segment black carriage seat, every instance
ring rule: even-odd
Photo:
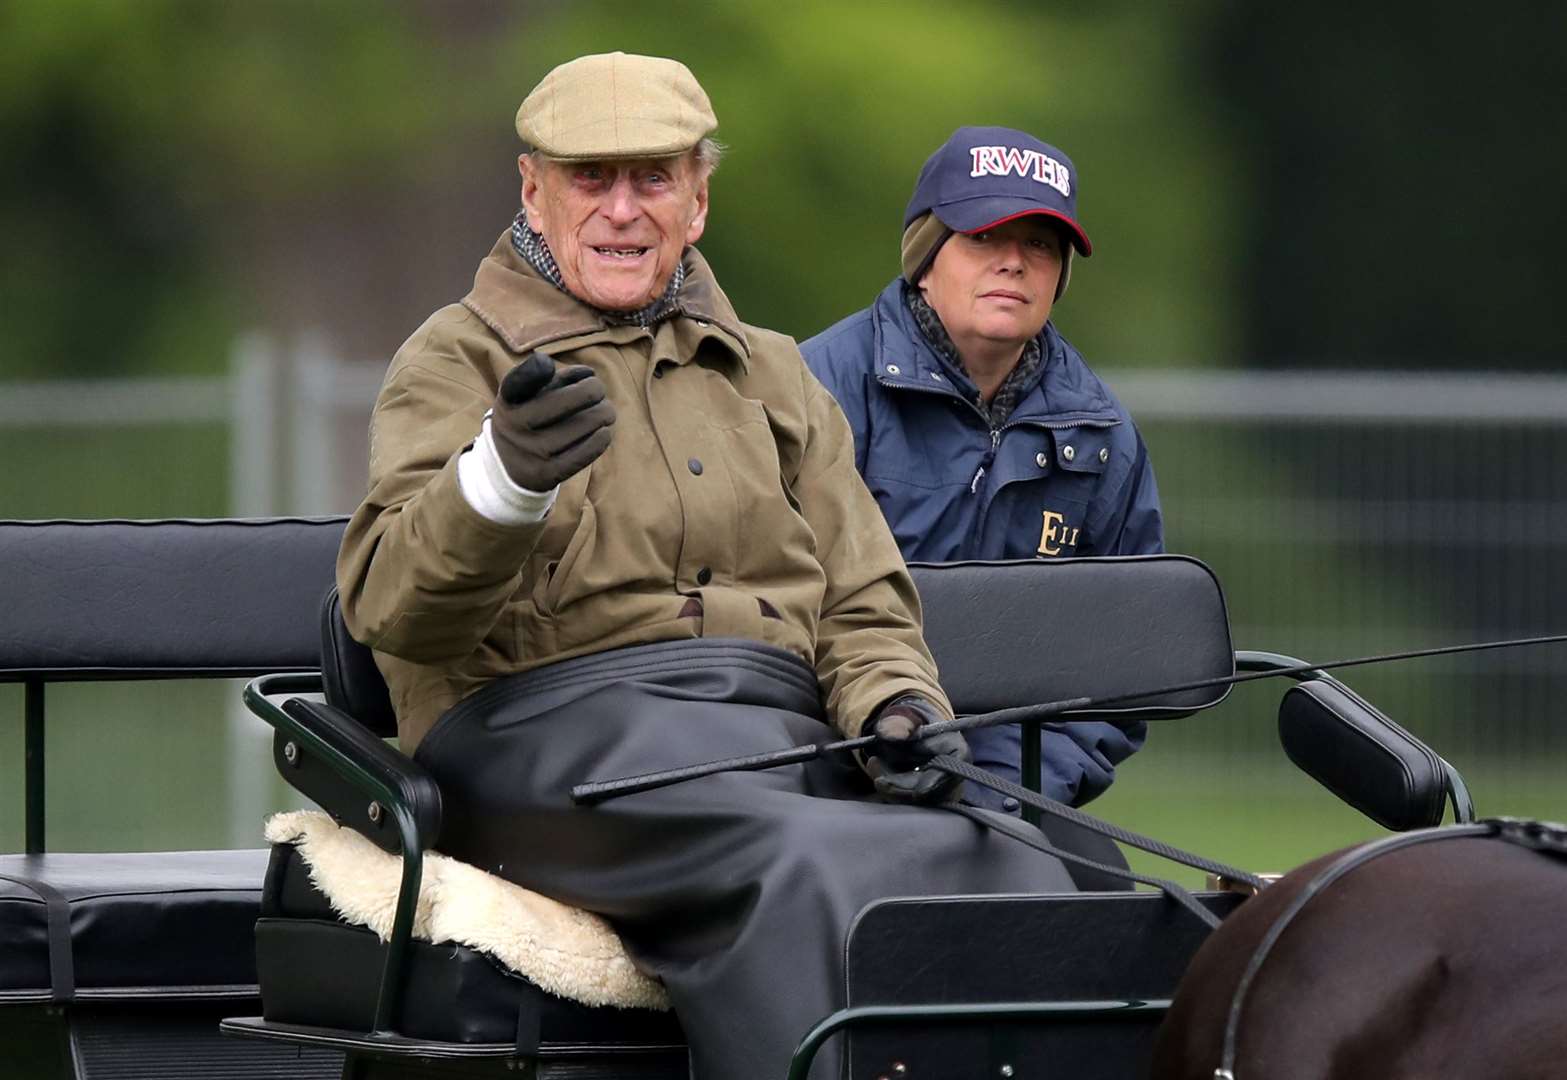
[[[25,853],[0,855],[0,1039],[9,1069],[31,1076],[110,1075],[130,1059],[144,1059],[177,1041],[190,1068],[204,1062],[218,1074],[253,1069],[255,1075],[329,1076],[340,1066],[336,1055],[263,1055],[217,1037],[217,1019],[258,999],[253,932],[268,853],[264,850],[66,853],[48,851],[44,810],[46,688],[66,682],[244,677],[273,670],[317,670],[319,649],[310,618],[331,575],[344,521],[283,519],[263,521],[0,521],[0,682],[22,683],[25,712]],[[177,776],[103,777],[104,787],[178,783]]]
[[[275,852],[257,935],[264,1017],[227,1022],[231,1034],[334,1044],[369,1057],[528,1056],[543,1066],[561,1055],[620,1054],[621,1075],[655,1075],[654,1070],[684,1068],[657,1048],[678,1045],[679,1029],[667,1014],[581,1006],[554,998],[469,948],[411,943],[406,978],[388,999],[381,984],[389,952],[369,931],[339,920],[308,880],[297,853],[285,844]],[[1227,675],[1233,671],[1233,652],[1219,583],[1202,563],[1178,555],[1066,561],[1028,561],[912,566],[924,605],[926,636],[941,669],[943,684],[961,713],[1082,695],[1108,695],[1162,683]],[[416,764],[391,752],[380,739],[396,731],[384,683],[368,649],[350,639],[333,595],[322,612],[324,704],[292,699],[269,713],[279,727],[277,760],[282,773],[339,819],[395,853],[403,842],[384,811],[369,819],[365,792],[328,760],[340,751],[381,771],[398,770],[400,790],[420,793],[420,824],[405,833],[415,843],[434,843],[439,831],[439,802]],[[1222,687],[1132,702],[1095,714],[1101,718],[1172,718],[1212,705],[1225,696]],[[378,1003],[396,1003],[389,1016],[377,1017]]]
[[[685,1038],[673,1013],[651,1009],[593,1006],[552,994],[483,952],[456,943],[409,941],[406,969],[389,1016],[378,1016],[388,949],[371,930],[342,919],[311,879],[310,868],[294,844],[275,844],[256,932],[263,1017],[231,1020],[224,1025],[231,1034],[290,1039],[390,1057],[531,1058],[541,1063],[542,1075],[554,1066],[592,1070],[599,1060],[618,1075],[685,1077]],[[434,845],[440,829],[440,795],[420,766],[382,741],[396,736],[396,719],[384,681],[370,651],[349,635],[334,587],[320,607],[323,704],[292,700],[284,706],[294,719],[329,733],[351,758],[386,770],[415,807],[422,841]],[[291,759],[286,748],[275,755],[285,777],[343,823],[394,854],[401,851],[400,838],[387,827],[388,817],[369,820],[364,795],[334,772],[326,755],[296,748]],[[287,748],[289,735],[280,730],[277,745]]]

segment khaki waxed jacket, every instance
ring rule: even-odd
[[[463,301],[437,311],[398,351],[389,369],[372,418],[369,492],[347,528],[336,571],[345,617],[354,637],[371,646],[391,689],[403,748],[410,753],[440,714],[489,680],[556,661],[634,644],[695,637],[742,637],[783,647],[815,665],[830,720],[849,735],[886,700],[906,692],[919,692],[949,711],[920,632],[919,600],[883,518],[855,469],[852,435],[837,405],[806,368],[792,339],[740,323],[700,254],[688,248],[677,316],[650,328],[614,325],[545,280],[516,255],[504,233]],[[617,410],[613,441],[601,459],[563,484],[555,506],[539,525],[494,524],[473,510],[459,490],[456,459],[472,442],[506,372],[534,349],[595,369]]]

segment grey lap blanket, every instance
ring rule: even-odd
[[[495,682],[446,713],[415,753],[440,783],[445,806],[442,851],[534,890],[610,918],[637,964],[663,980],[688,1036],[696,1080],[783,1076],[795,1045],[813,1024],[845,1002],[844,943],[851,920],[866,903],[885,896],[1074,891],[1062,864],[955,813],[875,802],[859,769],[843,756],[762,772],[723,774],[590,807],[574,807],[567,795],[572,784],[836,738],[822,719],[815,673],[792,654],[746,641],[700,640],[646,645],[561,663]],[[839,1075],[836,1057],[822,1056],[811,1076],[816,1080]]]

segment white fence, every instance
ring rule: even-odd
[[[1315,659],[1429,644],[1557,632],[1567,624],[1567,376],[1483,374],[1145,370],[1104,371],[1147,437],[1160,485],[1170,547],[1205,558],[1225,582],[1238,647],[1273,649]],[[344,362],[319,340],[285,345],[254,334],[236,342],[226,376],[0,385],[0,430],[52,430],[102,426],[220,425],[228,430],[227,505],[235,516],[348,513],[364,492],[366,425],[385,365]],[[1543,755],[1567,755],[1567,729],[1555,725],[1567,678],[1561,653],[1540,649],[1456,659],[1410,672],[1368,671],[1353,678],[1373,699],[1457,761],[1485,758],[1536,768]],[[255,721],[235,715],[230,734],[235,842],[253,842],[256,817],[277,795],[262,777],[266,734]],[[1163,742],[1173,749],[1252,763],[1271,736],[1265,724],[1204,724]]]

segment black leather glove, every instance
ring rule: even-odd
[[[923,765],[936,756],[947,755],[969,761],[972,755],[962,733],[954,731],[921,738],[918,731],[925,725],[943,719],[933,705],[918,695],[904,695],[888,703],[864,725],[861,733],[875,735],[875,742],[863,751],[867,770],[879,794],[890,801],[926,804],[956,799],[962,786],[962,779],[940,771],[923,769]]]
[[[533,492],[547,492],[597,459],[611,443],[615,412],[601,380],[585,365],[556,365],[550,357],[536,350],[511,370],[503,380],[491,414],[491,434],[501,463],[511,480]]]

